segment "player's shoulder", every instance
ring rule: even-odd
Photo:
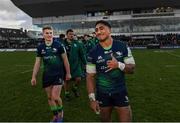
[[[43,42],[37,45],[37,49],[41,49],[45,47],[45,43]]]
[[[77,45],[81,45],[82,43],[81,44],[79,40],[74,40],[73,43]]]
[[[115,45],[116,46],[127,46],[127,43],[121,40],[113,40],[113,42]]]
[[[62,44],[58,41],[53,41],[53,44],[56,45],[60,45]]]
[[[127,47],[127,43],[121,40],[113,40],[113,48],[118,49],[126,49]]]
[[[54,41],[53,44],[54,47],[64,47],[64,44],[62,42],[58,41]]]

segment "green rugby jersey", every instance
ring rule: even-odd
[[[67,53],[70,66],[70,67],[72,78],[77,77],[81,77],[83,72],[81,65],[82,67],[82,62],[85,66],[86,64],[86,58],[84,50],[82,44],[81,44],[77,41],[74,40],[69,43],[69,41],[68,43],[66,39],[64,42],[65,43],[63,43],[66,49]]]
[[[94,66],[93,70],[95,70],[94,73],[96,73],[96,87],[97,91],[103,92],[106,93],[113,93],[122,91],[126,89],[125,82],[125,76],[124,72],[119,69],[119,68],[111,70],[112,71],[106,72],[108,69],[107,65],[107,61],[112,59],[111,54],[120,62],[124,63],[125,59],[132,58],[134,58],[133,57],[130,50],[125,43],[124,43],[120,41],[113,41],[112,47],[108,48],[110,49],[105,49],[99,44],[95,45],[97,46],[93,48],[88,55],[87,61],[87,65],[92,66]]]
[[[43,61],[44,70],[43,71],[43,76],[47,76],[45,77],[52,76],[50,77],[54,76],[57,76],[64,77],[64,66],[63,61],[61,55],[62,54],[66,52],[65,49],[61,43],[56,41],[53,41],[52,45],[50,46],[46,46],[45,42],[44,42],[37,47],[37,57],[42,57]]]

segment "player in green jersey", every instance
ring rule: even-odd
[[[45,90],[48,98],[48,102],[51,109],[54,115],[53,117],[53,121],[55,122],[62,121],[63,119],[63,108],[62,101],[60,97],[62,86],[64,82],[64,74],[66,74],[65,77],[66,80],[69,80],[71,77],[69,64],[65,49],[61,43],[53,40],[53,31],[52,27],[48,26],[47,26],[43,28],[43,34],[44,42],[37,47],[37,55],[34,66],[32,76],[31,82],[32,86],[34,86],[38,83],[37,82],[36,78],[40,67],[41,61],[42,59],[43,61],[44,68],[43,73],[42,82],[43,87]],[[65,66],[65,70],[64,72],[64,68]]]
[[[64,41],[64,45],[66,49],[68,58],[70,64],[70,68],[72,77],[72,80],[76,81],[73,83],[73,87],[72,89],[76,97],[80,96],[79,93],[78,87],[80,83],[83,71],[81,65],[82,67],[82,62],[85,66],[86,64],[86,57],[83,49],[81,44],[76,40],[74,38],[74,33],[72,29],[68,29],[70,30],[67,30],[66,35],[66,39]],[[70,98],[70,90],[69,92],[70,88],[70,81],[65,81],[64,88],[65,92],[65,96],[68,101]]]
[[[90,106],[96,113],[100,113],[101,122],[102,121],[109,122],[111,121],[111,117],[112,109],[115,108],[117,112],[119,120],[119,121],[124,122],[130,122],[131,120],[131,110],[129,102],[128,97],[125,81],[125,73],[133,73],[135,66],[135,62],[130,50],[126,44],[124,42],[115,40],[111,37],[111,27],[109,23],[105,21],[101,20],[96,22],[96,27],[95,29],[96,35],[99,40],[99,44],[98,44],[89,52],[87,60],[87,68],[86,66],[87,75],[86,79],[87,83],[87,88],[89,96],[90,102]],[[96,91],[96,95],[95,97],[95,93]]]

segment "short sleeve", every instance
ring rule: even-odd
[[[130,48],[127,46],[126,48],[124,60],[124,63],[129,64],[135,64],[135,61]]]
[[[86,70],[87,73],[96,73],[96,65],[94,59],[93,53],[91,52],[90,52],[87,57],[87,61]]]
[[[38,57],[42,57],[41,51],[42,53],[40,46],[38,46],[36,50],[36,56]]]
[[[58,49],[60,54],[66,53],[66,50],[63,44],[62,43],[60,44],[59,45]]]

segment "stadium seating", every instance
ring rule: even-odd
[[[36,47],[38,42],[41,42],[37,39],[33,39],[31,38],[27,35],[27,31],[25,29],[24,31],[21,29],[14,29],[4,28],[0,28],[0,48],[14,48],[18,49],[25,48],[34,48]]]

